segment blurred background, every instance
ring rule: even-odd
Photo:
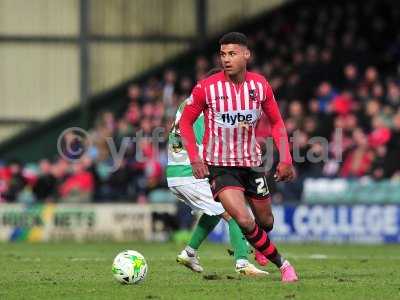
[[[123,240],[185,240],[195,219],[185,205],[177,202],[167,189],[164,172],[167,162],[166,139],[178,105],[189,95],[194,84],[212,68],[219,66],[217,38],[228,31],[241,31],[249,37],[252,54],[249,69],[264,75],[272,85],[294,148],[303,159],[294,163],[299,176],[294,182],[277,184],[268,180],[273,197],[276,224],[273,234],[276,240],[380,243],[400,241],[400,5],[398,1],[380,0],[355,1],[207,0],[0,0],[0,240],[42,241],[67,239],[80,240],[104,239]],[[118,149],[122,149],[127,138],[137,137],[139,133],[142,137],[126,147],[119,168],[115,169],[109,141]],[[222,222],[210,238],[216,242],[227,241],[226,229]],[[155,145],[151,136],[160,128],[164,129]],[[268,135],[268,122],[261,122],[259,130]],[[68,145],[70,154],[59,155]],[[79,153],[79,159],[71,160],[73,153]]]

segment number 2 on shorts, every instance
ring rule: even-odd
[[[257,194],[262,195],[266,195],[268,190],[266,182],[265,177],[258,177],[260,178],[255,178],[255,182],[257,185]]]

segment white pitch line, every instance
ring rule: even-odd
[[[313,259],[317,259],[315,260],[322,259],[327,259],[328,257],[327,255],[323,254],[312,254],[308,256],[310,257],[308,258]]]
[[[367,255],[332,255],[320,253],[302,254],[298,254],[287,252],[285,252],[285,257],[296,259],[324,260],[330,259],[333,260],[342,260],[346,259],[351,260],[361,260],[365,259],[370,260],[400,260],[400,256]],[[64,259],[72,262],[89,261],[110,261],[110,259],[97,257],[67,257]],[[42,259],[38,257],[21,257],[17,258],[13,257],[11,259],[20,261],[29,262],[40,262]],[[164,255],[156,258],[157,261],[169,261],[174,260],[175,256],[164,256]],[[218,260],[230,260],[233,258],[227,255],[222,255],[214,256],[213,259]],[[202,255],[206,257],[208,255]]]
[[[345,259],[361,260],[361,259],[382,260],[400,260],[400,255],[398,256],[384,256],[380,255],[376,256],[372,255],[368,256],[369,255],[336,255],[318,254],[320,253],[306,255],[298,254],[285,253],[285,256],[290,258],[299,259],[310,259],[317,260],[332,259],[336,259],[340,260]]]
[[[76,261],[107,261],[107,259],[103,258],[87,258],[81,257],[83,258],[67,258],[67,260],[75,262]]]

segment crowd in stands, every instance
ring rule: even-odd
[[[400,180],[400,34],[400,11],[397,6],[385,1],[350,1],[330,4],[322,1],[305,5],[295,11],[279,10],[272,13],[256,28],[247,31],[253,53],[249,69],[263,74],[271,84],[283,115],[289,136],[295,137],[292,145],[305,161],[295,161],[298,177],[293,183],[277,185],[277,193],[287,200],[300,200],[303,180],[310,177],[328,177],[359,178],[367,176],[375,180],[389,179]],[[17,160],[0,165],[0,201],[25,203],[55,201],[73,202],[122,200],[146,203],[150,192],[165,185],[164,170],[167,162],[166,149],[166,139],[178,104],[190,95],[191,90],[197,80],[201,79],[210,69],[219,65],[218,56],[198,56],[191,75],[180,74],[179,68],[166,70],[162,76],[150,78],[145,84],[131,84],[127,90],[128,98],[125,111],[119,112],[104,111],[99,115],[90,133],[92,144],[84,156],[77,162],[71,163],[61,157],[45,159],[35,164],[22,165]],[[126,137],[133,137],[139,134],[144,137],[129,145],[119,167],[115,170],[107,138],[112,137],[116,149],[120,149]],[[165,128],[158,137],[159,147],[155,145],[153,135],[156,128]],[[324,159],[316,162],[309,159],[325,153]],[[316,136],[323,137],[329,144],[324,144],[320,138],[313,143],[311,138]]]

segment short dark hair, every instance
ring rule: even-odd
[[[220,45],[231,44],[237,44],[242,45],[248,47],[248,40],[246,35],[242,33],[238,32],[230,32],[225,34],[220,38],[219,43]]]

